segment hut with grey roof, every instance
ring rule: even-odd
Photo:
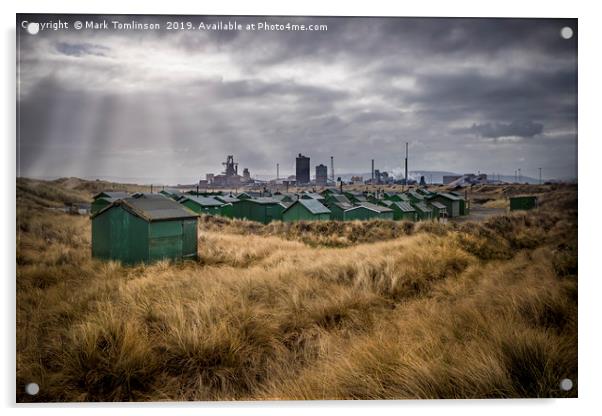
[[[282,212],[282,220],[285,222],[302,221],[330,220],[331,211],[318,200],[310,198],[308,199],[302,198],[296,201],[295,201]]]
[[[154,194],[141,194],[136,197],[130,197],[116,200],[91,216],[92,226],[92,256],[100,259],[121,261],[125,264],[147,263],[165,259],[178,261],[185,259],[197,259],[197,214],[177,202],[162,195]]]

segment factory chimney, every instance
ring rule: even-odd
[[[374,182],[374,159],[372,159],[371,162],[371,184],[375,183]]]
[[[331,179],[333,183],[335,179],[334,172],[334,159],[332,155],[330,159],[331,161]]]
[[[405,184],[407,187],[408,183],[408,142],[406,142],[406,149],[405,166]]]
[[[277,178],[275,179],[279,180],[279,164],[278,162],[276,167],[277,169]]]

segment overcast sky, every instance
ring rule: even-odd
[[[371,158],[380,170],[401,171],[405,141],[410,142],[410,169],[512,174],[519,167],[524,175],[536,177],[539,166],[547,178],[577,178],[577,20],[513,19],[323,18],[181,16],[177,17],[107,16],[94,19],[161,23],[160,31],[76,30],[41,30],[36,36],[18,29],[18,175],[37,177],[77,176],[166,183],[191,183],[211,172],[220,173],[227,154],[235,154],[235,159],[253,175],[275,175],[275,165],[279,162],[281,175],[294,173],[294,158],[299,152],[311,157],[312,177],[316,163],[328,164],[334,155],[336,172],[369,172]],[[166,21],[214,22],[327,24],[328,31],[283,32],[249,31],[164,31]],[[22,21],[87,21],[91,16],[18,16]],[[575,34],[569,41],[559,35],[562,27],[571,26]]]

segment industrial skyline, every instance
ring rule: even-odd
[[[208,172],[220,172],[224,155],[233,154],[256,177],[276,177],[276,162],[281,176],[295,175],[295,158],[300,152],[312,157],[311,176],[317,164],[329,165],[334,154],[335,175],[370,172],[370,160],[375,159],[378,170],[401,174],[406,141],[412,150],[410,171],[495,172],[511,176],[520,168],[522,175],[537,178],[541,167],[545,178],[572,179],[577,178],[577,21],[573,19],[319,18],[268,17],[271,22],[317,22],[329,25],[326,32],[206,32],[44,31],[34,36],[18,31],[18,175],[34,177],[137,178],[138,182],[190,183]],[[575,34],[570,40],[560,37],[560,29],[569,25]],[[140,23],[166,20],[160,16],[135,16]],[[208,21],[230,19],[211,16],[188,17]],[[230,17],[244,24],[255,17]],[[131,16],[112,16],[116,20],[131,21]],[[82,16],[60,16],[73,22]]]

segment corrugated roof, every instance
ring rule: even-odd
[[[401,211],[406,212],[415,212],[415,209],[407,202],[394,202],[393,205],[397,206]]]
[[[307,197],[318,200],[323,200],[324,198],[325,197],[317,193],[309,192],[304,192],[302,195],[302,197]]]
[[[230,195],[218,195],[220,196],[215,196],[214,198],[225,203],[235,203],[239,201],[240,200],[235,197]]]
[[[338,202],[351,203],[351,201],[344,195],[338,194],[334,194],[330,196],[329,196],[328,200],[332,200]]]
[[[443,204],[439,202],[435,201],[431,202],[429,204],[438,209],[446,209],[446,206]]]
[[[332,205],[335,206],[336,206],[344,211],[346,211],[354,208],[356,207],[352,204],[347,202],[333,202]]]
[[[414,208],[420,211],[425,212],[432,212],[432,209],[429,207],[423,202],[419,202],[414,204],[413,203]]]
[[[424,196],[414,191],[408,191],[408,194],[415,198],[419,200],[423,200],[424,198]]]
[[[136,198],[129,198],[119,199],[96,213],[93,218],[101,214],[115,206],[120,206],[132,214],[148,221],[153,221],[177,219],[188,218],[196,218],[198,215],[177,202],[161,195],[152,194],[150,195],[142,195]]]
[[[188,200],[192,201],[202,206],[211,207],[220,206],[224,203],[218,200],[213,197],[195,196],[187,196],[182,199],[181,198],[181,202]]]
[[[362,206],[373,211],[379,212],[381,213],[385,212],[389,212],[393,211],[389,208],[381,206],[368,202],[364,202],[358,205]]]
[[[300,203],[313,214],[323,214],[330,213],[331,211],[319,201],[315,199],[301,199],[297,201]]]

